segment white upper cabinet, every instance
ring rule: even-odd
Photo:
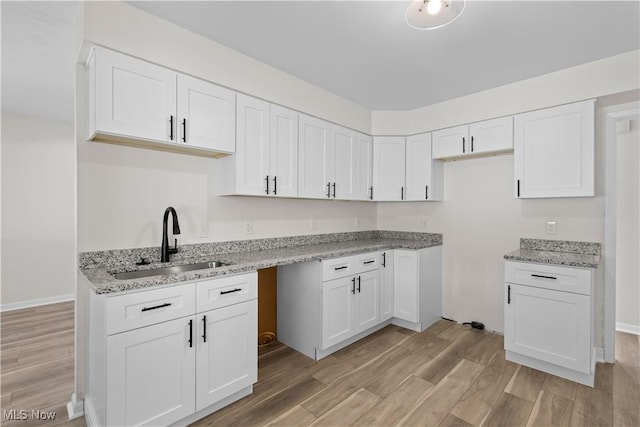
[[[372,179],[373,177],[372,171],[373,161],[373,137],[359,133],[356,133],[357,157],[357,171],[355,199],[360,200],[373,200],[373,194]]]
[[[216,163],[216,184],[219,194],[233,194],[263,196],[296,197],[297,193],[298,113],[249,96],[237,94],[237,141],[235,154],[224,158],[218,159]]]
[[[443,178],[443,173],[442,162],[432,160],[432,137],[431,133],[426,133],[407,137],[406,140],[406,189],[404,200],[414,201],[435,200],[442,200]]]
[[[515,198],[573,197],[594,196],[594,114],[595,102],[591,100],[516,115],[514,121],[514,188]]]
[[[179,74],[177,74],[177,96],[178,142],[191,146],[231,153],[235,151],[235,92],[195,78]]]
[[[107,136],[121,136],[166,142],[174,142],[178,139],[175,133],[176,113],[176,73],[158,66],[102,48],[94,48],[88,64],[89,94],[91,98],[89,104],[89,138],[93,138],[96,134],[103,134]]]
[[[375,137],[373,140],[373,200],[380,201],[399,201],[404,199],[405,183],[405,137]]]
[[[208,82],[179,74],[171,70],[122,54],[94,46],[87,65],[87,77],[89,88],[88,138],[108,142],[115,142],[150,148],[204,155],[214,156],[235,151],[235,92],[220,87]]]
[[[485,153],[507,151],[513,149],[513,117],[509,116],[435,131],[433,133],[433,159],[441,159],[469,156]]]
[[[299,150],[298,173],[298,196],[306,198],[331,198],[331,183],[332,171],[330,170],[332,153],[330,151],[330,141],[331,125],[327,122],[303,114],[299,114]]]
[[[356,198],[357,176],[358,159],[356,133],[352,130],[336,125],[331,126],[330,142],[332,149],[328,151],[334,155],[330,160],[332,164],[333,178],[330,177],[332,190],[331,197],[337,199],[352,200]]]
[[[469,124],[469,142],[468,149],[471,154],[477,154],[484,153],[505,151],[513,149],[513,116],[508,116],[475,123]]]

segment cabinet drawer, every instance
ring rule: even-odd
[[[352,275],[357,273],[358,256],[347,256],[349,257],[344,257],[326,260],[322,261],[323,281],[327,281]]]
[[[505,262],[505,281],[509,283],[519,284],[541,288],[569,292],[587,295],[591,295],[592,271],[588,269],[584,269],[531,263],[509,262]]]
[[[200,282],[196,284],[197,306],[197,313],[231,305],[246,301],[252,300],[257,298],[257,272],[251,272],[253,273],[222,277]]]
[[[379,259],[380,257],[378,252],[369,253],[356,256],[356,269],[355,273],[359,273],[377,269],[379,269]]]
[[[195,314],[195,283],[180,285],[111,297],[107,299],[107,334],[109,335],[178,318]]]

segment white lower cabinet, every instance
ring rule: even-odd
[[[418,253],[414,251],[404,250],[394,250],[394,317],[411,322],[418,322],[418,310],[419,306],[418,299]]]
[[[89,336],[87,382],[85,401],[85,412],[88,425],[142,426],[192,422],[250,393],[257,377],[257,272],[114,296],[89,294]]]
[[[106,388],[107,410],[106,417],[108,425],[133,426],[167,425],[188,416],[195,411],[195,351],[193,341],[189,342],[194,320],[193,316],[162,323],[114,335],[107,337],[107,377]]]
[[[196,381],[196,411],[201,410],[257,382],[257,300],[254,300],[217,309],[198,315],[198,319]]]
[[[507,359],[556,375],[593,387],[595,364],[593,344],[592,274],[593,270],[514,262],[505,262],[505,347]]]

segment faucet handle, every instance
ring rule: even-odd
[[[168,251],[170,254],[174,254],[178,252],[177,242],[177,238],[175,238],[174,241],[174,248],[169,248]]]

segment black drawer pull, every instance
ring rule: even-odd
[[[370,264],[375,262],[375,260],[370,260],[368,261],[364,261],[363,265],[364,264]]]
[[[165,303],[160,305],[151,307],[145,307],[140,310],[143,312],[153,310],[170,306],[173,304],[169,303]]]
[[[382,266],[386,268],[386,252],[383,252],[382,257],[383,255],[383,259]]]
[[[508,294],[507,303],[510,304],[511,302],[511,288],[509,284],[508,287]]]
[[[548,279],[555,280],[557,280],[557,278],[552,276],[539,275],[535,274],[531,274],[532,277]]]
[[[193,319],[189,320],[189,339],[188,341],[190,349],[192,347],[193,347]]]
[[[352,287],[351,291],[355,296],[355,283],[356,279],[354,276],[352,279]]]
[[[334,267],[335,272],[336,271],[341,270],[348,268],[348,266],[341,266],[339,267]]]
[[[361,291],[361,276],[358,276],[358,285],[357,289],[360,294]]]
[[[207,343],[206,342],[206,328],[207,324],[206,319],[206,315],[204,315],[202,320],[203,322],[203,336],[202,334],[203,342]]]
[[[232,293],[238,292],[242,290],[241,288],[236,288],[236,289],[225,291],[220,291],[220,295],[222,295]]]
[[[269,195],[269,178],[268,174],[265,178],[266,186],[265,194]]]

